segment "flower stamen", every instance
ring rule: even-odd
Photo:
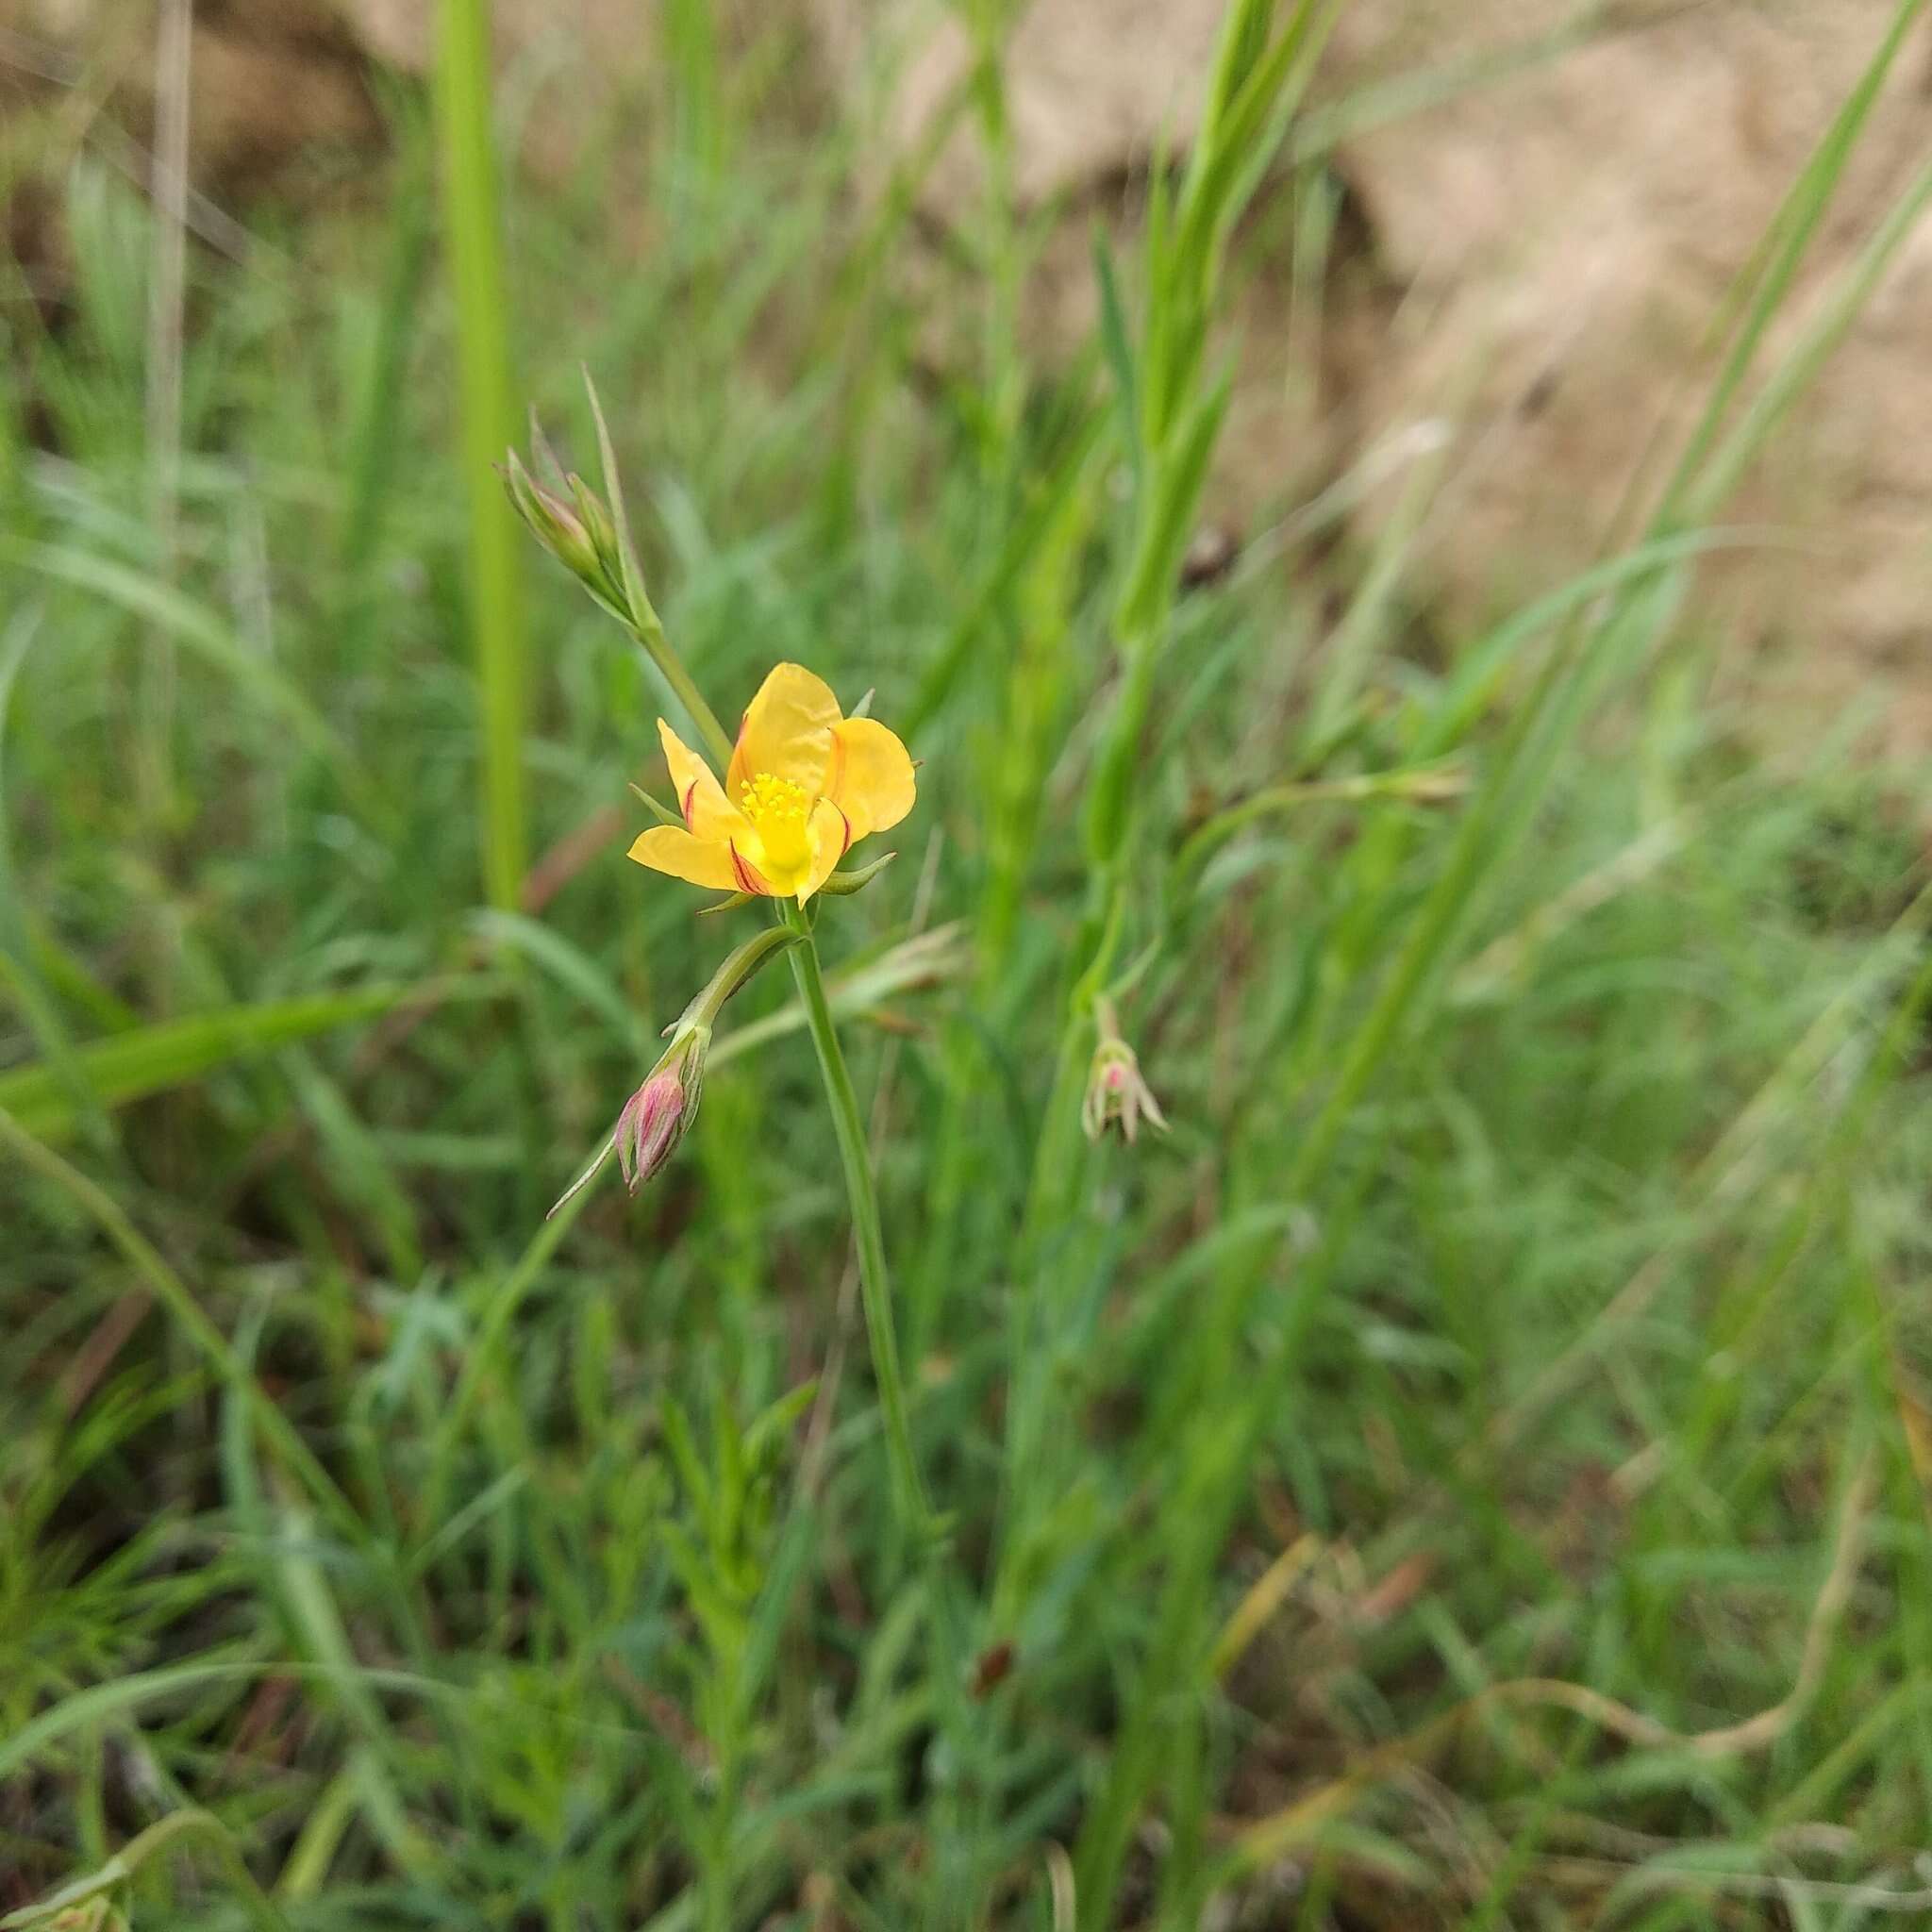
[[[741,785],[741,807],[747,818],[763,833],[768,821],[779,823],[790,821],[803,824],[808,816],[811,801],[803,786],[797,782],[763,771]]]
[[[802,784],[768,772],[760,772],[741,785],[740,799],[741,809],[756,834],[768,874],[782,891],[791,890],[791,882],[808,868],[810,854],[808,825],[814,799]]]

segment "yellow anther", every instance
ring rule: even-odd
[[[747,781],[741,786],[741,804],[745,816],[761,828],[790,822],[804,823],[811,802],[803,785],[764,771]]]
[[[813,798],[800,783],[763,771],[741,786],[741,808],[756,833],[759,850],[753,859],[772,886],[781,892],[790,892],[811,864],[808,823]]]

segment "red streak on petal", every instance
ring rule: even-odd
[[[843,829],[843,836],[841,854],[841,858],[850,848],[853,841],[853,831],[850,820],[841,807],[833,800],[834,809],[839,812]]]
[[[693,829],[692,806],[697,782],[694,778],[687,788],[681,803],[682,813],[688,829]]]
[[[774,896],[772,889],[759,874],[741,858],[734,841],[728,841],[728,848],[735,873],[741,890],[749,893],[765,896]]]

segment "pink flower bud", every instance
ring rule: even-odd
[[[623,1108],[613,1133],[613,1142],[627,1189],[632,1194],[666,1164],[696,1113],[702,1089],[705,1055],[709,1041],[709,1026],[686,1025],[674,1040],[673,1043]]]
[[[686,1107],[683,1087],[675,1070],[655,1073],[633,1093],[619,1116],[613,1138],[627,1190],[633,1193],[665,1163],[681,1135]]]

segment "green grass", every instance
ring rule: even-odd
[[[1590,571],[1479,637],[1407,627],[1402,519],[1373,551],[1253,548],[1223,581],[1183,591],[1174,568],[1241,350],[1215,320],[1230,280],[1267,272],[1319,299],[1321,265],[1261,258],[1324,225],[1237,220],[1250,193],[1305,211],[1328,205],[1323,125],[1289,112],[1324,9],[1241,0],[1195,154],[1150,183],[1150,220],[1097,248],[1095,340],[1056,359],[1017,330],[1035,235],[1010,206],[998,6],[972,12],[982,58],[949,116],[990,148],[987,199],[937,260],[909,225],[921,154],[880,183],[864,127],[801,95],[787,26],[741,47],[693,0],[668,10],[660,142],[605,137],[563,190],[508,187],[508,307],[475,312],[483,202],[439,195],[410,97],[377,202],[284,225],[249,265],[192,254],[177,512],[159,541],[142,416],[147,213],[85,158],[65,180],[79,270],[51,312],[0,288],[0,1907],[143,1926],[1500,1928],[1868,1927],[1923,1914],[1932,1783],[1924,1003],[1932,987],[1924,775],[1873,764],[1851,719],[1768,760],[1688,592],[1700,556],[1763,541],[1724,525],[1727,499],[1918,218],[1922,180],[1799,328],[1776,327],[1870,105],[1848,102],[1734,293],[1700,420]],[[637,784],[662,791],[653,718],[738,708],[776,659],[803,659],[908,735],[923,768],[897,862],[816,925],[882,1208],[883,1254],[856,1243],[811,978],[764,974],[724,1016],[695,1128],[645,1191],[589,1186],[549,1221],[694,990],[759,920],[624,863]],[[520,623],[476,590],[502,537],[481,430],[508,365],[576,470],[602,468],[578,363],[595,372],[651,604],[629,634],[538,558]],[[1173,1132],[1090,1149],[1077,1124],[1099,995],[1109,996]],[[888,1256],[910,1454],[874,1371]],[[141,665],[172,640],[175,702],[143,703]],[[910,1459],[945,1536],[894,1506]]]
[[[512,519],[489,473],[514,437],[516,421],[508,341],[508,287],[492,111],[491,20],[487,0],[437,0],[436,118],[439,135],[444,236],[455,315],[460,390],[460,458],[469,518],[469,625],[475,643],[484,750],[481,785],[482,866],[488,898],[499,909],[513,907],[527,865],[525,782],[522,744],[526,706],[525,633],[521,553]]]

